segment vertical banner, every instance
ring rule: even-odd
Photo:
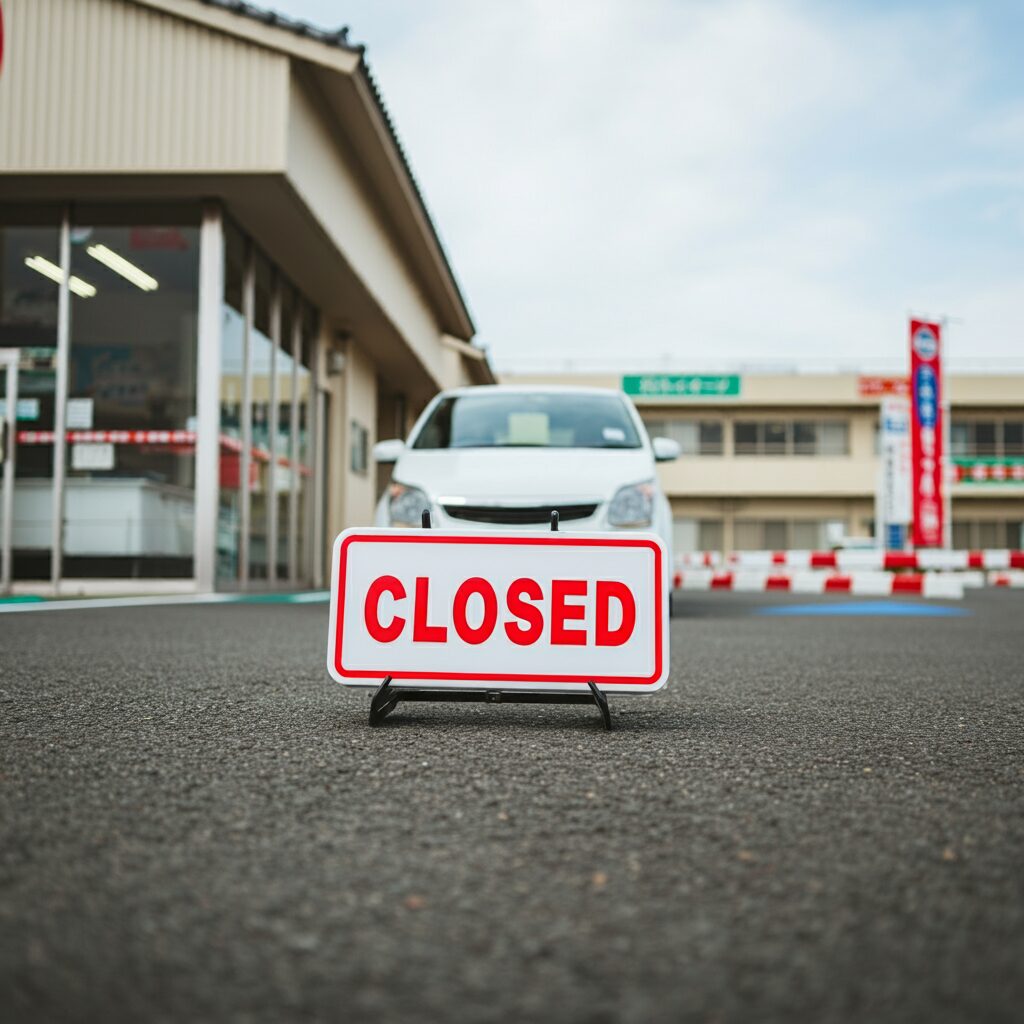
[[[913,543],[915,547],[941,547],[944,540],[944,501],[941,339],[941,324],[915,320],[910,320],[911,445]]]
[[[882,398],[880,405],[881,451],[880,495],[878,504],[881,533],[885,546],[891,549],[902,549],[907,527],[912,519],[911,498],[910,404],[907,398],[890,395]]]

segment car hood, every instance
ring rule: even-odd
[[[515,449],[406,450],[395,465],[394,479],[404,484],[422,488],[433,499],[461,498],[466,500],[526,504],[532,500],[561,501],[574,499],[607,500],[620,486],[652,479],[655,475],[650,453],[642,449]]]

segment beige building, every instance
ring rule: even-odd
[[[364,58],[343,32],[327,33],[223,0],[3,0],[5,36],[0,88],[0,397],[15,383],[0,538],[6,576],[29,589],[199,589],[319,585],[330,540],[343,526],[371,522],[379,482],[369,453],[376,438],[403,433],[426,402],[442,387],[493,380],[462,295]]]
[[[712,550],[821,549],[840,531],[847,537],[873,537],[876,487],[879,475],[879,379],[849,375],[654,374],[638,375],[503,375],[503,383],[567,383],[623,388],[632,396],[651,434],[672,437],[682,445],[683,457],[658,469],[674,511],[676,551]],[[952,544],[959,548],[1024,548],[1024,375],[1011,376],[953,376],[947,379],[952,411],[950,437],[952,454],[961,478],[952,489]],[[1005,467],[998,474],[986,470],[992,466]]]

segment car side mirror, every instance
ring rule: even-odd
[[[406,444],[400,439],[391,439],[378,442],[373,446],[372,452],[375,462],[382,463],[392,463],[396,462],[404,450]]]
[[[655,460],[657,462],[670,462],[676,460],[681,454],[681,447],[675,440],[663,437],[654,437],[651,442]]]

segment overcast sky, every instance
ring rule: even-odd
[[[772,360],[884,367],[903,363],[907,311],[950,316],[950,355],[958,362],[1024,360],[1024,4],[1017,2],[789,2],[785,0],[262,0],[280,11],[331,28],[347,23],[366,54],[476,320],[478,335],[499,368],[551,368],[568,359],[578,366],[698,368]]]

